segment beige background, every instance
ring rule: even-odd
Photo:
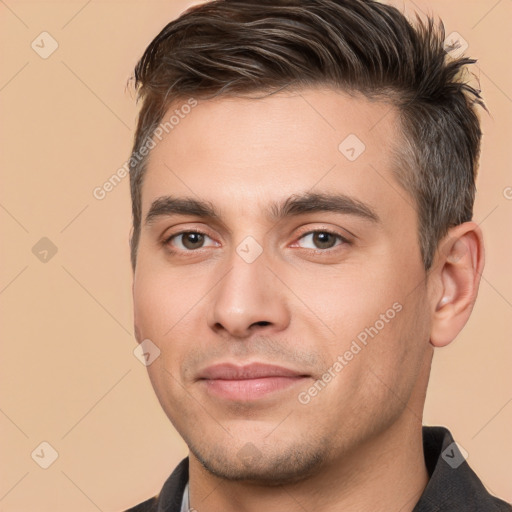
[[[130,207],[127,177],[100,202],[92,195],[129,157],[137,106],[124,87],[140,54],[159,30],[193,2],[33,1],[0,0],[1,75],[0,90],[2,149],[0,159],[3,183],[0,194],[1,255],[0,300],[2,311],[2,340],[0,372],[0,511],[120,511],[156,493],[175,465],[187,454],[186,447],[162,412],[148,380],[145,367],[134,357],[129,252]],[[468,460],[490,490],[511,502],[512,448],[510,440],[512,417],[511,355],[512,309],[511,235],[512,187],[510,144],[512,116],[512,76],[506,56],[511,52],[512,0],[405,1],[396,3],[408,11],[419,9],[441,15],[449,32],[458,31],[469,44],[468,54],[479,59],[478,73],[491,116],[483,116],[484,142],[475,219],[482,224],[487,246],[487,263],[473,317],[456,342],[436,354],[425,413],[425,423],[447,425],[469,454]],[[30,47],[33,40],[42,47],[40,32],[46,31],[58,42],[58,49],[45,60]],[[44,263],[32,251],[33,246],[45,236],[58,248]],[[50,451],[37,447],[45,440],[59,453],[55,462],[44,470],[35,461],[48,460]]]

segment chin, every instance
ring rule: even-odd
[[[253,443],[248,443],[234,454],[225,447],[218,447],[213,450],[198,450],[189,446],[190,450],[194,456],[208,472],[220,478],[232,481],[241,481],[258,485],[271,486],[279,486],[299,482],[308,478],[319,471],[325,460],[322,450],[315,450],[310,447],[308,451],[301,447],[292,448],[281,452],[277,452],[275,446],[271,447],[274,453],[263,453]]]

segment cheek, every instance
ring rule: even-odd
[[[182,288],[177,290],[176,284],[163,271],[157,269],[145,268],[141,265],[137,270],[134,279],[133,301],[134,307],[134,322],[142,340],[148,339],[157,346],[160,351],[159,356],[146,368],[151,384],[162,407],[172,421],[173,413],[180,400],[180,389],[177,383],[180,379],[179,371],[183,357],[183,334],[186,330],[186,312],[191,306],[183,303],[189,293],[184,293]],[[171,408],[169,404],[176,404]]]
[[[344,344],[363,332],[369,327],[380,321],[380,316],[390,310],[388,316],[395,317],[395,311],[392,305],[402,297],[393,278],[392,272],[384,272],[383,268],[373,269],[367,265],[357,264],[351,264],[338,267],[321,267],[314,272],[298,271],[288,279],[294,283],[294,290],[307,310],[314,313],[313,322],[317,323],[319,328],[325,329],[329,339],[333,339],[333,348],[342,349]],[[381,277],[383,273],[388,277],[385,282]]]
[[[196,335],[198,329],[203,329],[205,324],[205,295],[207,291],[199,278],[192,278],[182,271],[173,272],[155,265],[140,266],[136,272],[133,291],[134,317],[134,323],[141,340],[149,339],[160,349],[160,357],[147,369],[153,383],[165,380],[167,385],[171,385],[174,381],[169,374],[165,375],[165,370],[169,371],[176,379],[181,380],[181,373],[182,363],[191,348],[191,342],[200,338]],[[161,364],[163,366],[161,374],[157,374]]]
[[[333,364],[340,355],[346,363],[334,387],[350,388],[356,395],[366,399],[376,396],[379,401],[388,393],[386,385],[401,390],[406,394],[414,383],[428,343],[428,309],[425,304],[425,293],[421,286],[412,287],[413,273],[402,273],[389,262],[385,265],[381,260],[379,267],[354,268],[328,276],[318,276],[310,282],[309,305],[331,332],[319,348],[324,351],[326,360]]]
[[[361,360],[360,377],[369,396],[374,400],[389,404],[391,408],[401,409],[410,399],[419,377],[422,367],[425,363],[429,346],[428,325],[428,319],[422,293],[419,291],[408,296],[400,302],[400,310],[386,323],[375,322],[373,326],[375,335],[367,337],[367,344],[362,352],[363,356]]]
[[[174,324],[174,314],[177,310],[178,297],[169,281],[161,273],[141,268],[136,270],[133,292],[134,322],[142,337],[152,339],[156,344]]]

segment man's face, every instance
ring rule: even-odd
[[[298,479],[333,464],[394,425],[419,422],[428,366],[430,308],[418,241],[417,220],[413,199],[400,187],[393,174],[392,145],[399,144],[397,112],[388,105],[325,89],[306,89],[299,93],[283,92],[262,99],[222,98],[199,102],[151,151],[142,191],[142,225],[133,290],[136,328],[139,340],[150,339],[162,352],[147,370],[162,407],[196,458],[213,473],[227,478],[252,480],[275,484]],[[182,211],[164,197],[206,202],[217,215],[209,216],[200,211]],[[241,368],[256,362],[289,370],[261,368]],[[215,373],[210,367],[221,364],[234,365],[234,372],[221,368]],[[164,117],[164,123],[183,102],[179,102]],[[289,209],[282,205],[294,199],[300,200]],[[321,202],[328,196],[338,197],[338,201]]]

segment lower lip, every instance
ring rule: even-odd
[[[238,380],[208,379],[202,381],[206,385],[208,392],[218,397],[230,400],[237,400],[242,401],[258,399],[275,392],[283,390],[303,381],[305,377],[265,377],[261,378]]]

